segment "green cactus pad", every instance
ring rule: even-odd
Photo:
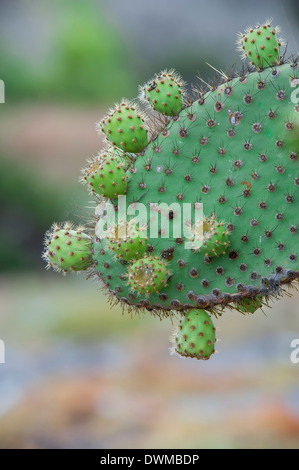
[[[248,58],[253,66],[259,69],[262,69],[269,66],[277,65],[280,61],[280,55],[281,39],[277,39],[278,28],[274,28],[268,23],[260,26],[256,26],[255,28],[248,28],[245,34],[239,35],[239,50],[241,50],[244,58]]]
[[[158,292],[167,285],[167,281],[169,274],[166,263],[161,260],[157,257],[146,256],[132,263],[128,271],[128,283],[131,289],[135,290],[138,292],[147,294]]]
[[[93,264],[91,259],[92,249],[92,242],[90,237],[83,232],[83,228],[74,229],[71,224],[67,223],[62,228],[55,224],[46,235],[44,257],[48,263],[48,267],[52,267],[54,270],[61,271],[78,271],[86,269]]]
[[[108,140],[116,147],[130,153],[141,153],[148,143],[147,130],[145,126],[144,121],[140,112],[137,108],[128,102],[124,101],[108,114],[109,115],[102,120],[98,127],[104,132]]]
[[[90,185],[91,191],[101,195],[107,198],[113,199],[119,195],[124,195],[127,190],[127,176],[123,167],[118,158],[107,153],[102,153],[85,168],[83,170],[84,175],[83,180]]]
[[[299,269],[298,240],[297,194],[299,183],[298,154],[299,149],[298,128],[298,106],[290,100],[292,92],[291,79],[298,76],[297,65],[286,64],[261,72],[255,72],[227,81],[180,112],[179,118],[170,122],[165,129],[148,147],[145,154],[136,159],[131,173],[127,195],[127,206],[138,199],[146,208],[164,203],[170,208],[175,201],[183,214],[183,204],[190,203],[193,209],[197,203],[202,203],[204,216],[208,219],[214,216],[220,221],[225,221],[224,230],[229,242],[224,254],[211,255],[213,251],[201,250],[195,253],[185,247],[185,236],[175,236],[172,232],[175,220],[179,216],[178,209],[166,211],[170,229],[169,236],[164,236],[162,222],[159,226],[160,234],[156,237],[149,236],[148,243],[152,254],[167,260],[169,269],[173,274],[166,287],[158,293],[152,292],[147,298],[148,309],[167,311],[232,303],[242,287],[247,286],[242,295],[252,297],[252,291],[265,295],[278,289],[277,279],[286,271],[290,273]],[[114,288],[121,286],[121,292],[116,296],[132,305],[142,306],[141,297],[132,295],[129,287],[120,281],[121,276],[127,277],[128,267],[124,264],[111,262],[114,254],[106,250],[105,255],[101,255],[101,243],[95,242],[94,258],[98,263],[96,268],[101,278],[107,281],[112,292],[119,292]],[[219,289],[222,294],[215,299],[213,291]],[[148,216],[148,225],[152,217],[151,211]]]
[[[136,226],[134,221],[129,221],[128,223],[119,221],[118,225],[110,227],[110,234],[109,230],[107,235],[108,243],[108,249],[112,250],[116,258],[127,260],[131,260],[136,259],[143,256],[147,248],[147,238],[142,230],[137,226]]]
[[[140,96],[141,100],[147,100],[155,110],[165,115],[174,116],[180,112],[183,106],[183,88],[182,90],[183,83],[180,76],[174,71],[163,71],[157,75],[149,82],[140,89]]]
[[[215,351],[215,344],[216,340],[215,335],[215,329],[211,318],[205,310],[194,310],[189,311],[182,319],[179,326],[179,329],[175,338],[175,352],[182,356],[207,360]]]

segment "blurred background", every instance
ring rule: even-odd
[[[79,221],[94,208],[78,178],[87,157],[95,155],[102,145],[95,131],[95,122],[101,119],[111,105],[125,96],[131,99],[137,96],[139,86],[162,68],[176,68],[191,85],[199,74],[206,80],[214,74],[205,62],[222,69],[241,64],[235,49],[236,34],[250,24],[272,17],[281,27],[288,46],[287,55],[299,51],[299,10],[297,1],[185,0],[152,0],[148,2],[136,0],[0,0],[0,77],[6,85],[6,102],[0,106],[0,337],[5,343],[6,363],[0,365],[0,448],[256,448],[299,448],[299,365],[290,361],[290,342],[299,336],[299,293],[293,290],[293,298],[286,296],[270,309],[246,316],[226,311],[215,323],[218,334],[217,352],[207,363],[169,355],[169,339],[173,326],[170,320],[161,321],[148,315],[131,318],[117,307],[110,308],[97,283],[85,280],[84,275],[62,276],[45,270],[41,255],[44,232],[56,221],[70,220]]]

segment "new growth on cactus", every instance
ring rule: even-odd
[[[121,258],[128,261],[133,260],[143,255],[147,249],[147,238],[144,231],[136,225],[133,219],[127,222],[119,220],[117,227],[113,224],[107,228],[108,249],[114,251],[116,258]]]
[[[140,88],[140,93],[139,97],[141,101],[148,101],[154,110],[162,114],[169,116],[174,116],[178,114],[183,107],[183,102],[184,84],[178,73],[173,70],[169,71],[165,70],[158,74],[149,82]]]
[[[279,27],[274,28],[271,26],[271,22],[267,21],[262,25],[258,25],[254,28],[250,27],[246,30],[245,34],[239,34],[238,48],[242,53],[243,58],[248,58],[251,62],[251,64],[259,69],[269,66],[274,66],[280,63],[280,48],[283,44],[283,40],[276,37],[279,32]]]
[[[90,236],[84,233],[84,227],[80,227],[74,228],[72,223],[66,223],[60,227],[56,224],[53,224],[52,228],[46,233],[45,242],[45,249],[43,256],[47,263],[47,268],[53,267],[52,268],[57,271],[79,271],[87,269],[91,262],[92,256],[92,240]]]
[[[147,256],[133,263],[129,268],[128,280],[128,284],[132,289],[137,291],[146,295],[153,293],[158,293],[162,288],[167,286],[167,280],[169,273],[167,269],[166,263],[161,260],[160,261],[158,257]]]
[[[215,330],[211,317],[221,315],[226,306],[243,314],[252,313],[283,295],[285,285],[290,285],[299,278],[298,237],[298,198],[299,104],[294,95],[295,87],[299,85],[299,72],[297,56],[286,61],[281,53],[282,40],[277,38],[278,29],[268,22],[250,28],[238,37],[238,47],[242,52],[242,58],[251,61],[238,74],[219,72],[217,86],[214,82],[205,89],[199,88],[193,97],[188,96],[183,81],[176,72],[164,70],[139,89],[139,98],[144,110],[123,99],[98,125],[98,130],[105,135],[106,149],[84,167],[82,181],[89,188],[99,207],[92,227],[85,232],[68,226],[54,226],[46,237],[45,257],[49,266],[64,271],[88,269],[102,284],[114,300],[130,311],[146,311],[165,317],[177,314],[181,319],[174,341],[174,351],[184,357],[208,359],[215,350]]]
[[[125,100],[123,100],[121,104],[117,105],[115,109],[111,110],[107,117],[103,119],[99,126],[99,128],[106,136],[113,146],[131,153],[140,153],[144,149],[148,142],[147,134],[148,130],[145,128],[144,119],[141,112],[136,107]]]
[[[199,310],[191,310],[185,314],[185,315],[181,320],[175,337],[174,335],[174,351],[183,356],[207,360],[215,351],[215,344],[216,340],[215,335],[215,328],[210,317],[206,311],[198,309]]]
[[[113,199],[119,195],[125,194],[127,190],[127,177],[126,172],[120,159],[117,158],[117,155],[114,155],[110,152],[100,154],[90,162],[88,166],[82,170],[84,180],[89,184],[91,192],[96,193],[104,197]]]

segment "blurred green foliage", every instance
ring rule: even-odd
[[[132,49],[128,45],[115,25],[111,24],[101,1],[64,0],[63,2],[42,1],[37,5],[38,9],[37,14],[42,25],[46,25],[49,37],[39,37],[34,28],[31,32],[31,43],[21,48],[24,31],[10,41],[1,41],[0,48],[1,78],[6,84],[6,103],[19,103],[24,100],[31,102],[44,100],[57,101],[61,103],[101,103],[118,99],[123,95],[136,94],[131,78],[131,70],[134,66]],[[78,185],[73,185],[69,190],[65,187],[60,189],[46,181],[35,169],[19,163],[12,168],[12,162],[0,157],[1,170],[0,175],[0,271],[8,270],[44,268],[45,264],[41,259],[43,235],[49,227],[49,221],[60,221],[66,219],[66,207],[72,212],[70,196],[75,189],[79,195]],[[31,49],[37,41],[45,41],[44,48],[46,54],[42,57],[32,56]],[[84,195],[80,201],[80,207],[84,206]]]
[[[49,220],[63,220],[66,202],[63,187],[61,191],[46,182],[31,169],[19,163],[15,165],[9,160],[0,158],[0,211],[1,215],[0,222],[0,271],[13,271],[17,269],[33,269],[44,264],[41,259],[43,235],[48,228]]]
[[[50,49],[41,61],[34,58],[29,62],[16,49],[16,44],[8,44],[0,49],[1,77],[6,84],[7,98],[10,102],[22,99],[47,99],[63,101],[87,102],[108,101],[118,98],[120,93],[130,95],[135,92],[131,77],[131,71],[134,66],[132,49],[115,25],[108,23],[101,1],[96,3],[91,0],[64,0],[64,2],[51,2],[40,5],[45,9],[44,14],[48,13],[48,21],[50,21],[50,39],[46,49]],[[34,42],[41,39],[37,37],[33,37]]]
[[[54,46],[55,56],[53,60],[53,75],[50,81],[50,89],[55,90],[55,94],[63,99],[88,100],[94,100],[113,99],[119,92],[119,87],[121,83],[124,92],[131,93],[131,82],[130,78],[132,63],[130,51],[121,35],[113,25],[107,22],[100,5],[89,1],[82,2],[77,0],[64,2],[59,4],[60,20],[58,24],[58,30]]]

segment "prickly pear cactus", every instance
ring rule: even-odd
[[[175,352],[185,357],[208,359],[215,350],[215,330],[209,315],[220,315],[226,306],[243,313],[253,313],[274,298],[282,295],[284,287],[299,278],[298,237],[298,196],[299,106],[295,88],[299,85],[299,69],[296,57],[285,61],[281,53],[282,40],[277,38],[278,29],[267,23],[249,29],[237,39],[243,58],[252,62],[237,74],[218,72],[218,85],[208,85],[207,89],[195,90],[193,98],[187,96],[184,83],[175,71],[163,71],[139,89],[140,107],[123,99],[98,125],[98,129],[105,137],[106,149],[84,169],[82,178],[98,201],[94,225],[84,233],[57,227],[47,234],[44,256],[50,266],[63,271],[88,269],[97,277],[112,297],[130,311],[146,310],[163,317],[177,313],[181,318],[175,341]]]

